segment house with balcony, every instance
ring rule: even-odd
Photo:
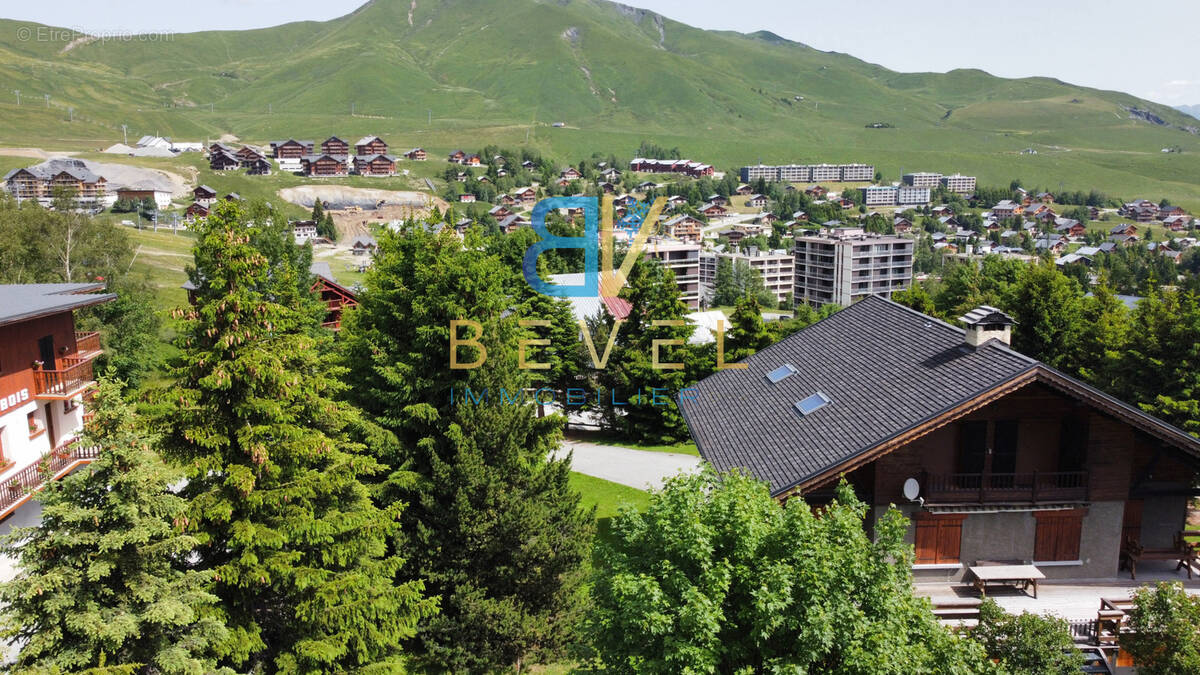
[[[313,282],[310,287],[310,292],[318,295],[327,308],[326,314],[322,322],[322,327],[334,331],[339,331],[341,327],[343,310],[358,306],[357,293],[337,283],[328,262],[312,262],[309,271],[313,278]],[[189,303],[195,305],[198,288],[190,278],[182,284],[181,288],[187,292]],[[312,221],[298,221],[293,228],[307,227],[303,223],[308,223]]]
[[[45,481],[55,479],[95,457],[94,452],[71,444],[84,425],[88,398],[96,385],[92,361],[103,352],[97,332],[76,332],[74,311],[116,299],[116,295],[103,293],[103,283],[0,285],[0,374],[0,520],[14,513]]]
[[[701,455],[719,470],[741,468],[767,482],[777,500],[802,498],[814,506],[828,501],[843,477],[872,509],[868,528],[893,505],[909,517],[917,579],[963,581],[977,562],[1003,560],[1036,566],[1046,578],[1117,578],[1122,556],[1133,550],[1171,551],[1181,539],[1200,466],[1200,439],[1009,347],[1011,318],[987,306],[964,315],[957,327],[880,297],[869,296],[741,362],[746,368],[721,370],[695,385],[696,395],[678,402]]]

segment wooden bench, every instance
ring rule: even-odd
[[[1038,581],[1045,578],[1044,574],[1033,565],[1020,561],[996,561],[980,560],[968,568],[974,578],[973,586],[980,592],[981,597],[986,597],[986,589],[988,585],[1011,585],[1015,587],[1019,585],[1026,591],[1032,586],[1034,599],[1038,594]]]
[[[962,598],[964,599],[944,600],[933,602],[933,613],[939,620],[978,620],[981,601],[976,598]]]
[[[1120,554],[1119,570],[1128,568],[1131,573],[1131,578],[1136,580],[1136,570],[1138,562],[1145,560],[1164,560],[1177,562],[1175,570],[1186,569],[1189,581],[1192,577],[1192,565],[1198,561],[1197,549],[1200,545],[1195,543],[1187,542],[1184,537],[1185,532],[1176,532],[1172,548],[1147,548],[1131,537],[1127,538]]]

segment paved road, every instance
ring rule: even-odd
[[[640,489],[661,487],[665,479],[681,471],[693,471],[700,467],[703,461],[698,457],[685,454],[644,451],[615,446],[572,440],[565,440],[561,452],[573,452],[572,470],[577,472]]]

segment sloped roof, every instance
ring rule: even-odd
[[[0,325],[6,325],[81,308],[110,301],[116,298],[115,294],[95,293],[106,288],[104,283],[50,283],[46,284],[14,284],[0,285]]]
[[[991,339],[976,349],[965,345],[964,330],[879,297],[870,296],[744,360],[746,370],[721,370],[695,384],[696,398],[681,397],[679,404],[702,456],[719,470],[741,467],[769,483],[775,496],[818,483],[892,448],[923,428],[928,429],[1033,382],[1041,382],[1102,408],[1107,412],[1199,457],[1200,440]],[[820,391],[832,402],[807,416],[798,412],[794,404]],[[772,385],[766,375],[787,363],[795,367],[797,372]]]

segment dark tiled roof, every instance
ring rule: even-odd
[[[702,456],[720,470],[742,467],[768,482],[776,494],[834,467],[892,437],[1004,383],[1037,366],[1037,362],[993,341],[975,349],[965,346],[963,330],[878,297],[870,296],[744,360],[747,370],[721,370],[698,383],[696,400],[681,399],[681,407]],[[801,415],[793,404],[819,391],[833,401],[810,415]],[[793,364],[799,372],[773,385],[765,375],[786,363]]]

